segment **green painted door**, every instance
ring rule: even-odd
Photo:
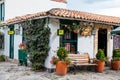
[[[62,28],[64,31],[64,35],[62,36],[60,36],[60,46],[65,47],[69,53],[76,54],[77,52],[77,34],[72,31],[69,31],[66,27],[62,27]]]
[[[9,57],[13,59],[14,57],[14,34],[10,34],[10,44],[9,53]],[[10,25],[10,27],[9,25],[10,31],[14,31],[14,25]]]

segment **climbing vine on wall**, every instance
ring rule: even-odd
[[[39,20],[25,21],[23,24],[22,22],[22,26],[24,26],[23,29],[24,37],[24,41],[26,45],[26,50],[29,55],[29,58],[32,63],[32,66],[33,70],[36,70],[44,68],[44,66],[45,60],[48,54],[49,48],[49,41],[50,29],[49,27],[45,27],[46,21],[46,19],[37,19]]]

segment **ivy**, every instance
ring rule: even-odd
[[[36,70],[44,68],[44,63],[46,58],[48,54],[49,48],[49,41],[50,29],[49,27],[45,27],[46,21],[46,19],[37,19],[39,20],[26,21],[23,23],[21,24],[24,26],[23,29],[24,37],[24,41],[26,45],[26,50],[29,55],[29,58],[32,63],[32,66],[33,70]]]

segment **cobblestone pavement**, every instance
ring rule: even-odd
[[[63,76],[58,76],[54,73],[48,73],[47,71],[43,72],[37,72],[31,71],[29,67],[19,66],[16,64],[11,63],[7,62],[0,62],[0,80],[120,80],[120,70],[116,71],[110,70],[111,69],[107,67],[103,73],[98,73],[90,71],[86,71],[84,70],[76,72],[76,74],[74,74],[71,72],[67,73],[67,75]]]

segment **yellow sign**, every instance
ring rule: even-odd
[[[60,29],[57,31],[58,35],[64,35],[64,30]]]
[[[14,34],[14,31],[8,31],[8,33],[9,35]]]

